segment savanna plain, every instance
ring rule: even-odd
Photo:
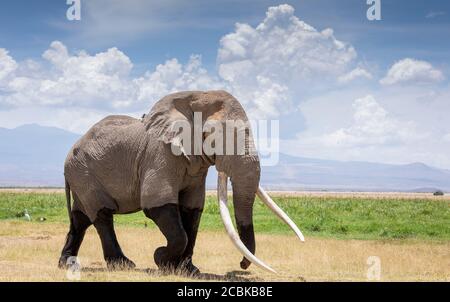
[[[288,213],[304,233],[307,242],[301,243],[287,226],[277,219],[258,199],[255,203],[254,219],[257,247],[256,255],[275,269],[279,274],[270,274],[252,265],[246,272],[239,268],[241,256],[228,238],[223,228],[215,195],[209,191],[202,218],[193,261],[203,272],[197,277],[160,273],[153,261],[153,252],[158,246],[165,245],[165,240],[155,225],[140,212],[133,214],[115,216],[115,225],[119,241],[125,254],[137,264],[135,270],[109,271],[104,263],[99,239],[93,227],[89,229],[80,251],[79,256],[82,267],[79,277],[81,281],[293,281],[367,281],[374,268],[373,256],[378,260],[379,281],[450,281],[450,199],[448,195],[435,197],[430,194],[383,193],[282,192],[271,192],[276,203]],[[1,189],[0,194],[0,281],[70,281],[68,271],[57,269],[57,263],[68,229],[68,221],[65,197],[62,190],[52,189]],[[25,217],[25,211],[32,217],[30,222]]]

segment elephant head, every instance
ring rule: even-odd
[[[253,206],[256,195],[281,219],[291,227],[300,239],[304,241],[302,233],[289,217],[279,208],[259,185],[260,179],[260,162],[254,144],[247,116],[241,105],[235,98],[225,91],[209,91],[207,92],[182,92],[169,95],[157,102],[150,113],[144,120],[148,129],[157,129],[156,134],[159,139],[179,150],[193,167],[204,164],[215,165],[218,172],[218,197],[221,217],[228,235],[234,244],[244,257],[240,264],[242,269],[247,269],[251,262],[273,273],[275,271],[255,257],[255,238],[253,224]],[[227,205],[227,187],[228,177],[232,183],[234,212],[238,233],[234,228]],[[195,144],[196,138],[200,137],[202,143],[208,141],[212,134],[217,135],[213,141],[214,149],[210,152],[205,152],[204,144],[199,148]],[[189,131],[180,131],[180,124],[189,126]],[[187,143],[188,139],[194,140],[194,144]],[[230,132],[230,121],[234,122]]]

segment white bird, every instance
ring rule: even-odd
[[[28,212],[27,209],[25,209],[24,214],[25,219],[29,221],[31,221],[31,217]]]

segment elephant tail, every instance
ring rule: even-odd
[[[69,220],[72,221],[71,212],[71,195],[70,186],[67,180],[65,180],[65,188],[66,198],[67,208],[68,212]]]

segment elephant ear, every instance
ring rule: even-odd
[[[193,127],[192,126],[189,119],[180,112],[174,108],[173,108],[165,112],[161,112],[153,113],[151,117],[151,122],[147,126],[147,130],[152,130],[157,139],[163,142],[172,146],[172,150],[177,151],[176,153],[182,154],[189,159],[189,152],[184,149],[182,137],[182,133],[183,129],[176,126],[179,125],[189,125],[189,127]]]
[[[178,150],[191,162],[196,162],[199,156],[195,156],[193,150],[194,117],[196,113],[201,113],[201,124],[202,130],[205,123],[210,120],[221,121],[225,119],[226,115],[223,101],[217,98],[210,98],[208,94],[195,93],[180,93],[168,96],[164,98],[156,104],[149,115],[145,119],[147,126],[147,130],[152,130],[158,138],[166,144],[170,144],[174,150]],[[185,134],[181,126],[188,127],[191,131],[189,135],[191,139],[190,150],[188,150],[189,146],[185,146],[183,139]],[[202,133],[204,138],[209,133]]]

